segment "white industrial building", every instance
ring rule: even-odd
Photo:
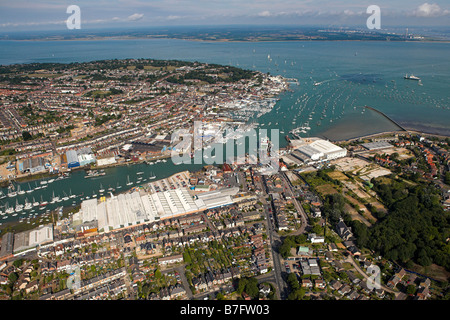
[[[297,142],[293,145],[298,146],[292,154],[294,157],[304,162],[315,162],[328,161],[339,158],[347,156],[347,150],[336,145],[326,140],[321,139],[317,138],[310,138],[305,140],[294,140]]]
[[[136,191],[131,193],[125,193],[99,200],[95,199],[86,200],[82,202],[80,211],[76,213],[72,216],[72,222],[76,225],[93,222],[97,222],[97,227],[99,232],[106,232],[111,230],[154,221],[166,219],[197,212],[234,203],[232,198],[239,190],[239,188],[227,188],[203,193],[198,195],[194,198],[189,192],[187,188],[177,188],[168,190],[163,192],[149,193]]]
[[[326,159],[327,160],[331,160],[339,158],[344,157],[347,155],[347,150],[336,145],[326,140],[316,140],[309,145],[316,150],[317,150],[322,153]]]

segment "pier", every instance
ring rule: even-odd
[[[395,121],[389,117],[384,113],[372,107],[368,106],[365,106],[363,107],[374,111],[381,115],[391,122],[395,125],[399,127],[402,131],[408,131],[400,125]]]

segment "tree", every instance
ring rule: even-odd
[[[408,285],[406,289],[406,293],[410,295],[414,295],[416,291],[416,287],[413,285]]]
[[[31,134],[27,131],[23,131],[22,133],[22,137],[24,141],[32,140],[33,138]]]
[[[300,288],[299,282],[295,273],[290,273],[287,278],[287,282],[289,285],[292,291],[294,291]]]
[[[184,251],[183,254],[183,258],[185,262],[185,263],[190,264],[192,263],[192,260],[188,252],[186,251]]]
[[[432,262],[427,253],[424,249],[421,249],[418,254],[417,261],[420,265],[424,266],[428,266],[431,265]]]
[[[8,279],[11,285],[11,286],[17,281],[18,277],[17,273],[13,272],[8,275]]]

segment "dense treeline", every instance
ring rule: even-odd
[[[378,219],[377,223],[369,228],[364,224],[356,220],[352,220],[350,215],[345,210],[346,199],[339,193],[327,195],[323,198],[323,204],[322,213],[334,229],[341,217],[347,225],[351,227],[356,239],[356,245],[360,248],[368,248],[387,258],[402,263],[407,267],[412,267],[412,261],[422,266],[428,266],[433,263],[444,267],[450,271],[450,245],[447,240],[450,236],[450,214],[444,211],[440,203],[441,199],[440,190],[432,184],[411,175],[413,183],[399,179],[372,179],[373,188],[387,208],[389,213],[374,212]],[[328,180],[326,176],[318,171],[315,175],[309,177],[308,182],[319,180]],[[296,245],[289,240],[281,249],[287,252],[288,245]]]
[[[450,271],[450,245],[446,242],[450,234],[450,215],[445,212],[440,204],[439,192],[435,187],[424,182],[412,185],[405,182],[393,180],[390,184],[384,183],[380,180],[374,180],[374,189],[388,208],[390,213],[369,229],[364,225],[360,224],[357,229],[353,230],[358,239],[358,244],[362,247],[366,247],[378,252],[386,258],[402,262],[407,266],[414,262],[424,266],[428,266],[433,263],[444,267]]]
[[[216,70],[193,70],[188,72],[182,76],[172,76],[167,78],[166,81],[173,83],[179,84],[183,84],[187,81],[195,79],[195,80],[199,80],[210,84],[214,84],[218,82],[218,81],[222,82],[233,83],[239,81],[243,79],[251,79],[255,73],[253,71],[236,68],[236,67],[227,66],[225,67],[221,67]],[[217,78],[209,74],[218,74],[223,72],[227,76]]]

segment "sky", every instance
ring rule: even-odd
[[[391,26],[419,27],[450,26],[450,0],[432,0],[428,2],[423,0],[348,0],[0,0],[0,32],[7,31],[63,30],[68,28],[66,22],[73,11],[66,12],[69,6],[74,5],[80,7],[80,28],[86,30],[103,28],[137,28],[158,26],[185,25],[289,25],[354,26],[364,28],[367,20],[371,14],[366,12],[370,5],[380,6],[381,28]]]

